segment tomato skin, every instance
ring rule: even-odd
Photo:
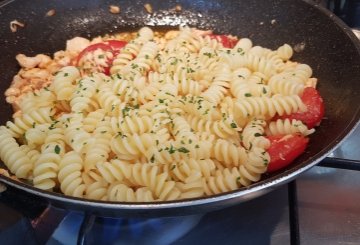
[[[278,118],[285,119],[287,118],[291,120],[294,119],[299,120],[306,124],[308,128],[312,128],[320,124],[321,121],[324,116],[325,109],[324,105],[323,100],[320,94],[316,89],[311,87],[306,87],[308,88],[305,88],[301,97],[301,99],[305,105],[306,105],[308,110],[306,112],[298,113],[293,113],[289,115],[284,115]]]
[[[238,40],[235,38],[229,38],[231,37],[224,35],[220,35],[210,34],[208,35],[211,39],[215,39],[220,42],[221,42],[224,47],[227,48],[232,48],[237,44]]]
[[[76,66],[79,66],[80,61],[84,55],[85,56],[88,53],[93,52],[96,50],[100,49],[105,52],[112,52],[113,56],[113,58],[112,59],[108,59],[107,62],[108,66],[104,68],[104,74],[109,75],[110,73],[110,66],[112,63],[114,58],[127,43],[128,42],[117,40],[109,40],[99,43],[93,44],[87,47],[80,52],[76,59]]]
[[[104,43],[108,45],[114,50],[118,50],[124,47],[127,43],[126,41],[116,40],[108,40],[104,42]]]
[[[273,172],[283,168],[287,166],[295,159],[304,152],[308,144],[309,139],[301,135],[297,134],[293,134],[292,137],[286,138],[283,141],[282,138],[286,135],[280,135],[270,136],[266,137],[270,140],[271,145],[267,151],[269,154],[271,159],[267,170],[269,172]]]
[[[98,43],[90,45],[81,51],[77,57],[76,62],[77,67],[80,61],[83,56],[90,52],[92,52],[98,49],[100,49],[104,51],[110,51],[113,49],[110,46],[104,43]]]

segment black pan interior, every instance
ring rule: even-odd
[[[321,157],[335,146],[354,126],[359,118],[359,108],[360,98],[359,94],[360,62],[359,45],[355,45],[356,39],[349,32],[345,25],[336,18],[304,1],[294,0],[289,1],[281,0],[240,0],[236,1],[226,0],[189,0],[169,1],[157,0],[135,1],[102,1],[98,0],[80,1],[64,0],[60,1],[36,0],[14,0],[0,8],[0,65],[1,82],[0,87],[0,93],[3,94],[19,68],[14,58],[16,54],[21,53],[28,55],[34,55],[40,53],[51,54],[55,51],[64,49],[66,40],[75,36],[92,37],[103,34],[138,28],[145,25],[150,26],[175,26],[186,24],[204,29],[212,29],[217,33],[231,34],[252,39],[255,45],[259,45],[271,48],[275,48],[285,43],[292,45],[305,44],[305,50],[295,53],[293,60],[309,64],[314,69],[314,76],[319,79],[319,89],[325,101],[326,109],[326,117],[311,139],[310,145],[306,152],[290,167],[285,171],[269,176],[265,176],[262,183],[300,168]],[[5,101],[4,97],[0,95],[0,123],[3,124],[10,119],[11,108]],[[24,22],[26,26],[12,34],[9,28],[9,22],[15,19]],[[108,9],[110,4],[121,6],[121,13],[117,15],[110,14]],[[155,12],[151,15],[144,10],[143,3],[151,3]],[[44,15],[51,9],[55,9],[56,14],[50,18]],[[178,4],[182,6],[182,12],[176,12],[172,9]]]

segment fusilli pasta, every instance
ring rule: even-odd
[[[271,159],[268,150],[271,145],[270,136],[300,134],[306,136],[315,132],[300,120],[278,119],[285,115],[306,112],[308,108],[302,99],[305,88],[317,86],[317,79],[312,77],[313,70],[307,65],[291,61],[293,49],[286,43],[275,50],[253,45],[251,39],[223,36],[234,42],[232,46],[223,42],[219,36],[211,35],[211,31],[203,31],[186,27],[160,34],[145,26],[137,32],[127,35],[114,36],[115,41],[122,41],[122,48],[116,49],[110,45],[111,38],[101,37],[85,43],[99,47],[108,45],[110,50],[86,50],[92,62],[76,62],[76,56],[69,56],[69,62],[56,68],[56,73],[47,79],[51,82],[37,91],[26,93],[16,105],[19,111],[15,114],[13,120],[0,127],[0,158],[18,178],[29,180],[35,187],[47,190],[59,190],[66,195],[97,200],[125,202],[143,202],[164,201],[207,196],[235,190],[260,180],[262,174],[266,172]],[[91,69],[97,60],[102,69]],[[124,36],[128,39],[115,38]]]

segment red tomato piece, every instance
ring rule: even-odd
[[[128,42],[117,40],[110,40],[103,42],[110,46],[113,50],[119,50],[123,48],[127,43]]]
[[[87,54],[91,52],[93,52],[99,49],[105,52],[110,52],[113,54],[113,58],[106,61],[107,65],[106,67],[103,67],[103,72],[107,75],[111,74],[110,73],[110,66],[112,63],[114,58],[127,43],[128,42],[116,40],[108,40],[106,41],[101,43],[97,43],[89,46],[80,52],[76,60],[76,65],[79,66],[79,64],[82,58]]]
[[[305,87],[303,94],[301,98],[303,102],[307,107],[307,111],[302,113],[293,113],[289,115],[284,115],[278,118],[284,119],[286,118],[299,120],[301,121],[309,127],[307,128],[312,128],[320,124],[321,121],[324,115],[325,109],[324,105],[323,100],[320,94],[316,89],[311,87],[307,87],[306,89]]]
[[[98,43],[90,45],[81,51],[77,57],[76,61],[76,65],[78,65],[82,57],[86,55],[88,53],[93,52],[98,49],[100,49],[104,51],[112,51],[112,47],[104,43]]]
[[[296,158],[303,153],[307,146],[309,139],[297,134],[293,134],[291,137],[287,137],[284,135],[269,136],[267,137],[270,141],[271,145],[267,151],[270,156],[270,162],[268,166],[268,172],[273,172],[283,168],[287,166]]]
[[[208,36],[212,39],[216,39],[219,43],[220,41],[224,47],[227,48],[233,48],[236,44],[239,41],[235,38],[232,38],[226,35],[219,35],[211,34]]]

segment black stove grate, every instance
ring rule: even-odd
[[[296,181],[293,181],[288,184],[288,193],[289,213],[289,221],[290,237],[290,241],[292,245],[299,245],[300,243],[300,238],[299,217],[298,205],[297,196],[297,192]]]
[[[297,198],[297,190],[296,179],[288,184],[288,193],[289,211],[290,239],[291,245],[300,245],[300,239],[299,218],[299,214]],[[360,171],[360,161],[356,160],[343,159],[337,158],[326,158],[316,166],[331,168],[334,168],[346,170],[351,170]]]
[[[3,193],[0,197],[0,204],[5,207],[10,207],[21,215],[21,224],[18,228],[27,231],[27,241],[31,240],[31,236],[35,242],[30,244],[45,244],[50,238],[63,219],[68,214],[65,210],[60,211],[57,209],[38,204],[44,203],[40,200],[18,190],[10,188],[10,190]],[[299,215],[298,194],[297,181],[295,180],[288,184],[287,188],[287,192],[283,192],[287,195],[288,210],[289,224],[288,231],[290,238],[290,244],[297,245],[301,243],[301,238],[300,223],[301,215]],[[80,229],[77,230],[77,244],[89,244],[89,238],[97,221],[106,219],[105,218],[97,217],[89,213],[84,213],[81,221]],[[317,165],[325,168],[329,168],[360,171],[360,161],[335,158],[326,158]],[[9,241],[6,232],[2,232],[0,226],[0,244],[5,244],[4,241]],[[132,220],[123,219],[119,222],[135,223]],[[12,232],[7,234],[14,238],[14,234],[21,233],[21,231],[14,233],[12,228]],[[142,222],[149,222],[142,219],[138,225]],[[5,218],[6,213],[0,215]],[[45,227],[47,232],[43,233]]]
[[[299,215],[297,195],[297,188],[296,179],[288,184],[288,193],[289,215],[289,219],[290,241],[291,245],[300,245],[300,236],[299,219]],[[318,166],[330,168],[335,168],[339,169],[360,171],[360,161],[336,158],[325,158]],[[78,244],[81,245],[85,244],[87,234],[91,230],[95,217],[91,214],[85,214],[85,217],[79,231],[78,238]]]

